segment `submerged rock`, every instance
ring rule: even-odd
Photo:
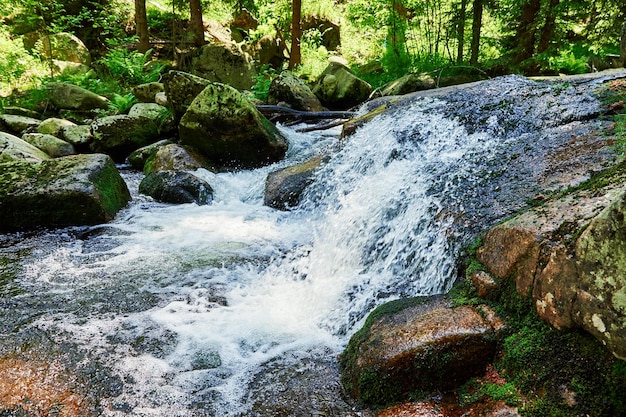
[[[449,389],[458,386],[471,377],[483,373],[487,364],[492,360],[496,347],[496,336],[499,324],[495,318],[489,323],[476,308],[469,306],[452,308],[441,298],[420,297],[389,302],[373,311],[368,318],[364,327],[353,336],[341,359],[344,366],[342,381],[344,386],[351,395],[365,405],[381,405],[409,399],[411,393],[421,389]]]
[[[325,158],[324,156],[318,156],[303,163],[276,171],[270,173],[267,178],[265,187],[264,202],[265,205],[281,210],[285,210],[298,205],[302,194],[306,188],[313,180],[313,176],[316,169],[321,165]]]
[[[0,230],[11,230],[30,229],[38,227],[56,227],[97,224],[111,220],[120,209],[125,206],[130,199],[129,191],[111,159],[107,155],[94,154],[90,155],[75,155],[43,161],[39,163],[21,162],[0,163]]]
[[[161,202],[177,204],[194,203],[201,205],[211,203],[212,199],[213,191],[210,185],[205,181],[188,172],[178,171],[159,171],[148,174],[141,182],[139,186],[139,192],[148,195]]]
[[[217,83],[212,83],[207,86],[192,102],[179,124],[180,144],[192,146],[214,163],[226,166],[247,168],[263,166],[277,161],[283,158],[288,148],[287,140],[272,123],[264,117],[244,95],[232,87]]]

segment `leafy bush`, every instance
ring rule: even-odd
[[[104,66],[110,76],[118,81],[123,85],[135,85],[150,82],[157,81],[164,66],[161,64],[157,64],[149,66],[146,64],[150,61],[151,49],[145,53],[129,50],[122,47],[118,47],[109,51],[105,57],[97,62]]]
[[[0,65],[0,89],[10,89],[15,84],[21,81],[25,81],[24,77],[35,75],[36,69],[44,70],[44,66],[42,65],[41,61],[29,54],[23,47],[21,40],[12,38],[4,28],[0,28]]]
[[[127,113],[130,109],[137,101],[136,97],[130,93],[122,95],[115,93],[109,103],[109,108],[112,112],[116,114],[120,114]]]

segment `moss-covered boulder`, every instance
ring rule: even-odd
[[[246,53],[235,43],[209,43],[199,48],[190,56],[191,70],[192,73],[212,81],[229,85],[240,90],[249,90],[254,85],[257,72],[252,58]]]
[[[71,126],[64,126],[61,136],[64,140],[73,145],[78,152],[87,151],[93,139],[91,131],[91,127],[88,125],[75,125]]]
[[[174,114],[175,120],[180,120],[198,94],[211,82],[207,79],[181,71],[169,71],[164,78],[164,82],[165,94]]]
[[[323,107],[319,100],[315,95],[310,88],[304,81],[287,71],[280,73],[277,77],[273,79],[268,92],[268,103],[275,104],[282,102],[286,102],[293,108],[297,110],[310,111],[322,111]]]
[[[174,171],[195,170],[201,168],[210,169],[211,166],[207,159],[200,154],[194,149],[188,146],[173,144],[167,144],[157,148],[155,152],[147,159],[143,169],[144,173],[160,171]]]
[[[101,96],[83,88],[69,83],[61,82],[50,82],[45,86],[50,97],[50,101],[56,108],[61,109],[87,111],[98,109],[107,109],[110,101],[105,97]]]
[[[154,103],[156,94],[165,91],[164,83],[159,82],[153,82],[149,83],[146,83],[133,87],[133,94],[137,99],[138,101],[146,103]]]
[[[40,123],[37,129],[37,133],[46,134],[58,137],[59,138],[63,138],[63,132],[65,128],[72,126],[76,126],[76,124],[70,121],[65,119],[55,118],[48,118]]]
[[[211,203],[213,195],[213,191],[210,185],[205,181],[190,173],[181,171],[159,171],[148,174],[141,182],[139,186],[139,192],[152,197],[156,200],[161,202],[174,204],[193,203],[201,205]]]
[[[125,206],[130,199],[129,191],[111,159],[106,155],[92,154],[90,155],[75,155],[43,161],[39,163],[21,162],[9,162],[0,164],[0,230],[19,230],[46,227],[56,227],[98,224],[111,220],[120,209]]]
[[[44,59],[52,59],[82,64],[86,66],[91,65],[91,55],[88,49],[80,39],[74,35],[66,32],[63,32],[41,37],[35,46],[37,50]]]
[[[153,157],[156,153],[160,147],[167,145],[172,144],[172,141],[168,139],[164,139],[149,145],[140,148],[132,152],[129,156],[127,160],[133,169],[139,170],[143,170],[145,165],[149,158]]]
[[[393,301],[378,308],[371,313],[362,329],[353,336],[341,358],[343,366],[342,382],[349,393],[364,405],[377,406],[408,400],[411,394],[419,390],[448,389],[458,386],[471,377],[481,374],[492,359],[496,348],[497,320],[490,322],[475,308],[468,306],[453,308],[443,299],[436,297],[420,297]],[[494,317],[490,310],[485,317]]]
[[[10,133],[20,135],[27,131],[32,131],[37,129],[41,122],[40,120],[31,117],[25,116],[6,114],[0,114],[0,130]]]
[[[372,91],[371,85],[360,79],[346,66],[338,62],[331,62],[325,70],[323,71],[313,89],[314,94],[318,97],[323,105],[334,110],[343,110],[351,108],[360,104],[368,98]]]
[[[74,147],[69,143],[60,139],[53,135],[37,133],[26,133],[22,138],[27,142],[41,150],[53,158],[76,154]]]
[[[50,159],[50,156],[41,150],[25,141],[22,139],[7,133],[0,132],[0,162],[22,161],[35,162],[40,162],[44,160]]]
[[[225,166],[247,168],[263,166],[282,159],[288,148],[287,140],[272,123],[265,118],[245,96],[234,88],[223,84],[213,83],[207,86],[192,102],[179,124],[180,144],[192,146],[214,163]]]
[[[281,210],[285,210],[297,206],[306,187],[313,181],[315,172],[326,158],[323,156],[317,156],[303,163],[272,172],[268,176],[266,180],[264,199],[264,204],[268,206]]]

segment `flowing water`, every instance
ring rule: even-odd
[[[515,92],[538,89],[537,100],[549,93],[570,104],[576,98],[587,107],[582,116],[562,114],[563,123],[537,127],[537,115],[505,114],[504,105],[477,113],[475,100],[469,112],[456,116],[451,109],[468,98],[454,95],[446,102],[436,98],[417,98],[376,119],[339,144],[338,132],[301,134],[282,127],[292,143],[285,162],[252,171],[214,174],[203,170],[195,172],[215,188],[213,205],[161,205],[136,194],[140,174],[124,173],[135,199],[114,221],[106,225],[0,236],[0,307],[4,313],[0,329],[0,356],[35,351],[59,357],[77,373],[76,385],[83,387],[95,414],[106,416],[151,416],[338,415],[350,408],[341,396],[335,358],[374,306],[399,297],[447,292],[457,276],[460,248],[493,222],[523,206],[526,198],[532,197],[542,167],[528,159],[568,141],[571,125],[597,111],[597,103],[573,88],[569,93],[514,77],[489,86],[502,98],[502,88]],[[299,207],[285,213],[263,206],[264,181],[269,172],[329,151],[332,157],[316,174]],[[528,94],[510,106],[521,110]],[[481,89],[471,101],[487,94]]]

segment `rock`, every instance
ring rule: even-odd
[[[287,139],[259,112],[245,96],[232,87],[217,83],[212,83],[207,86],[194,100],[181,120],[179,126],[180,144],[192,146],[211,161],[224,166],[243,167],[257,167],[278,161],[284,156],[288,147]]]
[[[243,8],[239,13],[233,20],[230,24],[231,33],[234,38],[237,42],[242,42],[249,37],[247,36],[251,30],[256,30],[258,27],[258,20],[247,9]]]
[[[194,170],[201,168],[209,169],[210,165],[207,160],[194,149],[187,146],[183,146],[175,144],[167,144],[157,148],[155,152],[148,158],[144,166],[144,173],[160,171],[171,171]]]
[[[272,68],[281,68],[284,62],[288,60],[288,56],[285,53],[284,48],[276,37],[272,35],[265,35],[254,42],[246,47],[245,51],[251,55],[254,59],[261,66],[269,64]]]
[[[147,83],[136,86],[133,89],[133,94],[139,102],[150,103],[154,103],[156,94],[165,91],[165,87],[163,83],[157,82],[150,82],[152,83]]]
[[[132,152],[128,157],[128,161],[132,168],[139,170],[143,170],[146,163],[149,158],[155,155],[159,148],[172,143],[169,139],[164,139],[149,145],[140,148]]]
[[[270,173],[267,178],[265,187],[264,202],[265,205],[281,210],[289,209],[298,205],[302,194],[306,188],[313,180],[314,173],[324,160],[325,156],[318,156],[304,163],[289,167],[276,171]]]
[[[225,44],[207,44],[197,49],[191,57],[191,72],[195,74],[211,81],[226,84],[240,90],[249,90],[254,84],[257,73],[252,60],[250,56],[244,52],[236,45],[231,43]]]
[[[107,109],[109,104],[109,100],[90,91],[72,84],[60,82],[49,82],[46,87],[50,97],[51,102],[56,108],[63,109],[84,111],[88,111],[96,109]]]
[[[37,133],[46,134],[62,138],[63,132],[66,127],[71,126],[76,126],[76,124],[70,121],[64,119],[54,118],[48,118],[39,124],[37,129]]]
[[[105,155],[93,154],[89,155],[75,155],[43,161],[39,163],[21,162],[12,162],[2,163],[0,167],[0,230],[16,230],[46,227],[57,227],[98,224],[111,220],[120,209],[125,206],[130,199],[130,195],[112,160]]]
[[[41,121],[30,117],[14,115],[6,114],[0,114],[0,128],[9,132],[20,135],[26,131],[35,130],[40,125]]]
[[[293,108],[297,110],[310,111],[323,111],[323,107],[318,98],[314,95],[312,91],[303,81],[287,71],[283,71],[273,80],[270,86],[268,94],[268,102],[271,104],[276,104],[280,102],[286,102]]]
[[[41,115],[36,111],[20,107],[12,106],[7,106],[2,109],[4,114],[12,115],[29,117],[35,119],[40,119]]]
[[[166,203],[181,204],[185,203],[208,204],[212,201],[212,196],[213,190],[207,182],[187,172],[179,171],[159,171],[148,174],[141,182],[139,186],[139,192],[153,197],[155,200]]]
[[[302,26],[303,31],[313,29],[317,29],[322,38],[322,45],[329,51],[335,51],[341,45],[340,26],[337,24],[323,17],[315,15],[308,15],[303,19]]]
[[[52,135],[39,133],[29,133],[22,136],[23,140],[43,151],[50,156],[54,158],[76,154],[74,147],[71,144]]]
[[[429,74],[407,74],[405,76],[393,81],[382,88],[380,92],[382,96],[401,95],[407,94],[412,92],[426,90],[435,88],[435,81]]]
[[[210,80],[180,71],[169,71],[164,80],[165,91],[168,100],[174,113],[174,116],[177,121],[184,115],[188,108],[195,98],[206,86],[210,84]]]
[[[91,127],[88,125],[66,125],[63,129],[61,137],[74,146],[77,151],[86,151],[93,140],[93,137],[91,133]]]
[[[372,91],[372,87],[366,82],[356,77],[350,69],[344,65],[338,62],[331,62],[325,70],[323,71],[313,89],[314,94],[318,97],[323,105],[334,110],[345,110],[353,107],[365,101],[369,96]]]
[[[4,132],[0,132],[0,163],[7,162],[16,161],[39,162],[50,159],[49,155],[32,145],[22,139]]]
[[[165,107],[170,107],[170,103],[167,96],[165,92],[160,92],[155,95],[155,103]]]
[[[90,145],[91,151],[109,154],[117,161],[123,161],[132,151],[155,142],[164,134],[171,132],[173,124],[169,110],[156,104],[140,103],[132,107],[128,115],[117,115],[103,117],[94,121],[91,125],[91,129],[94,140]]]
[[[53,59],[50,62],[53,73],[58,76],[61,75],[80,75],[85,76],[93,73],[90,67],[83,64]]]
[[[496,349],[495,332],[492,324],[486,321],[476,309],[470,306],[451,308],[444,299],[437,297],[418,297],[418,298],[393,301],[378,308],[371,313],[362,329],[353,336],[341,358],[343,366],[342,381],[347,391],[362,404],[376,406],[407,400],[413,391],[425,389],[446,390],[460,385],[469,378],[483,373],[487,364],[492,360]]]
[[[490,274],[484,271],[478,271],[473,273],[470,278],[473,284],[476,289],[478,297],[483,298],[489,298],[498,288],[498,284]]]
[[[41,37],[36,45],[36,49],[40,53],[42,58],[47,60],[51,58],[60,61],[65,61],[73,63],[81,64],[87,67],[91,65],[91,55],[88,49],[80,39],[74,35],[62,32],[55,34]]]

